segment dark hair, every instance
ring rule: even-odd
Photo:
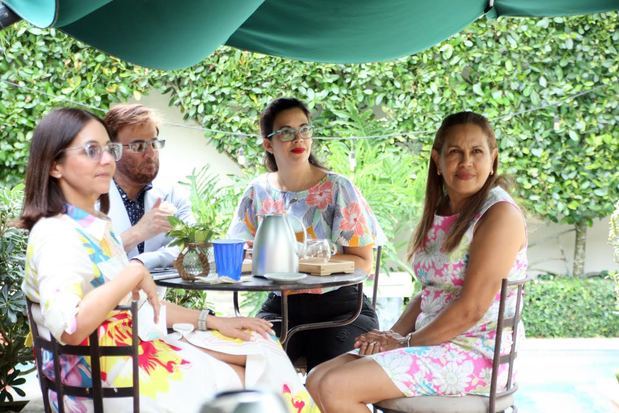
[[[64,156],[64,149],[71,145],[75,138],[88,122],[94,120],[99,122],[105,127],[103,121],[95,115],[85,110],[72,108],[60,108],[52,111],[41,120],[34,131],[30,147],[26,178],[23,209],[18,225],[23,228],[30,230],[40,218],[53,216],[64,212],[66,200],[56,178],[49,175],[55,161],[60,161]],[[108,194],[102,194],[99,198],[101,211],[105,213],[109,210],[109,199]]]
[[[425,246],[425,238],[433,223],[434,215],[441,204],[447,200],[447,195],[444,190],[443,179],[438,173],[436,165],[430,157],[423,214],[410,242],[408,256],[410,260],[416,251]],[[507,187],[507,181],[504,177],[498,176],[498,154],[492,166],[493,174],[489,175],[485,183],[479,191],[467,199],[455,223],[447,236],[442,247],[443,251],[450,252],[459,244],[473,217],[480,209],[487,197],[490,190],[499,185]],[[459,125],[473,124],[479,126],[486,136],[488,145],[491,150],[498,148],[495,134],[487,119],[483,116],[474,112],[464,111],[447,116],[444,120],[436,133],[432,148],[440,153],[445,142],[447,134],[452,127]]]
[[[269,104],[261,114],[260,119],[261,136],[265,139],[272,139],[267,136],[273,132],[273,126],[277,115],[286,110],[293,109],[300,109],[306,116],[309,120],[311,119],[309,110],[303,102],[295,98],[278,98],[269,103]],[[263,162],[264,166],[270,171],[275,173],[278,169],[275,158],[273,154],[265,151]],[[309,158],[309,163],[323,169],[327,169],[311,152]]]

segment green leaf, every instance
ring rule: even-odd
[[[619,85],[617,59],[616,11],[586,16],[530,19],[499,19],[491,24],[481,19],[437,45],[416,54],[388,62],[354,65],[309,63],[250,53],[224,46],[192,68],[170,72],[144,69],[121,61],[85,45],[55,29],[35,29],[23,22],[0,31],[0,77],[33,90],[20,89],[0,81],[0,180],[12,184],[23,180],[32,131],[45,112],[54,107],[76,103],[101,109],[100,115],[114,103],[135,99],[154,91],[167,93],[171,105],[183,113],[184,118],[204,128],[257,134],[259,113],[276,96],[297,96],[308,100],[313,122],[322,136],[352,137],[416,131],[415,136],[400,136],[398,141],[378,140],[354,171],[350,170],[346,152],[327,142],[314,141],[314,148],[329,165],[357,179],[363,187],[377,193],[372,202],[380,206],[381,223],[392,228],[414,227],[415,212],[403,206],[418,204],[424,195],[396,185],[423,185],[423,175],[434,132],[445,115],[467,108],[487,115],[499,140],[501,172],[510,172],[519,184],[513,189],[526,208],[544,219],[569,223],[608,216],[614,199],[619,199],[618,142],[617,134]],[[263,152],[256,139],[209,133],[205,137],[221,152],[237,161],[240,148],[248,161],[236,187],[213,191],[196,181],[196,193],[206,193],[191,200],[197,216],[214,235],[223,234],[245,182],[262,171],[260,161]],[[401,166],[378,168],[369,161],[374,156],[373,162]],[[594,190],[602,186],[609,189],[604,196],[597,195]],[[377,188],[386,179],[390,193]],[[566,206],[575,199],[580,206],[573,210]],[[415,175],[421,177],[413,182],[401,179]],[[395,174],[398,180],[383,177],[387,173]],[[360,171],[363,167],[379,177]]]
[[[577,142],[579,141],[579,137],[578,135],[575,131],[571,130],[570,131],[569,129],[568,134],[569,137],[572,141]]]
[[[473,85],[473,89],[474,93],[480,96],[483,96],[483,92],[480,84],[478,83],[477,83]]]

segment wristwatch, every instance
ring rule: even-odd
[[[205,331],[208,329],[207,324],[207,319],[209,315],[214,317],[215,313],[213,310],[207,308],[200,311],[197,324],[198,330]]]

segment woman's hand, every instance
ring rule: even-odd
[[[216,317],[208,317],[207,324],[208,328],[217,330],[224,335],[233,338],[238,338],[247,341],[251,340],[253,330],[267,339],[269,334],[274,334],[272,327],[272,323],[266,320],[257,318],[243,317]]]
[[[141,262],[132,260],[113,278],[85,294],[80,302],[77,317],[77,330],[71,334],[64,332],[62,336],[62,341],[68,344],[78,345],[93,332],[107,317],[116,306],[127,298],[128,293],[132,293],[132,299],[138,299],[140,290],[144,291],[154,309],[156,323],[158,319],[160,306],[155,284],[148,270]]]
[[[356,340],[354,344],[354,348],[359,348],[359,355],[369,355],[374,354],[380,352],[380,341],[387,332],[376,330],[372,330],[359,336]]]
[[[391,330],[385,331],[373,330],[358,337],[355,342],[354,347],[359,349],[359,355],[369,355],[381,352],[387,351],[406,346],[407,339],[398,333]]]
[[[141,272],[142,279],[134,289],[133,288],[132,295],[133,299],[138,299],[140,290],[144,291],[150,304],[153,308],[154,314],[154,322],[157,323],[159,318],[160,302],[157,292],[157,287],[152,278],[152,276],[146,267],[142,264],[132,260],[129,265],[131,266],[135,266],[136,270]]]
[[[252,240],[246,240],[245,243],[246,246],[244,248],[244,259],[252,259],[253,251],[253,245],[254,241]]]

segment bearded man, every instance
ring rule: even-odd
[[[171,240],[167,235],[171,228],[168,219],[169,215],[175,215],[180,219],[188,223],[195,223],[188,198],[175,186],[163,186],[152,183],[159,171],[159,151],[165,147],[165,141],[159,137],[158,120],[152,110],[140,104],[121,104],[110,109],[104,120],[110,134],[110,140],[123,144],[123,153],[121,159],[117,162],[115,175],[109,191],[110,207],[109,214],[115,232],[120,234],[125,249],[130,259],[140,260],[148,269],[171,266],[179,251],[177,247],[167,247]]]

